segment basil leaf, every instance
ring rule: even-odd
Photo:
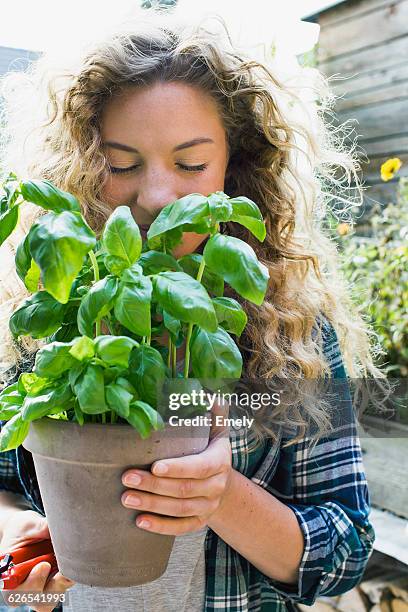
[[[199,325],[209,331],[215,331],[217,328],[217,322],[215,312],[210,297],[201,283],[182,272],[162,272],[152,277],[153,285],[153,295],[155,300],[172,316],[182,321],[194,323]]]
[[[159,430],[164,428],[164,423],[162,418],[160,414],[147,403],[140,400],[134,400],[131,405],[134,409],[136,407],[143,411],[155,431]]]
[[[79,377],[75,383],[74,388],[74,392],[78,399],[79,405],[82,411],[87,414],[99,414],[109,410],[105,402],[105,393],[103,371],[101,367],[93,364],[89,364],[85,370]]]
[[[139,228],[132,216],[129,206],[119,206],[114,211],[107,221],[102,236],[102,245],[108,255],[115,258],[116,264],[120,266],[120,260],[123,260],[123,269],[133,264],[140,257],[142,246],[142,241]]]
[[[209,210],[213,222],[226,222],[230,220],[233,212],[233,209],[228,196],[223,192],[218,191],[208,196]]]
[[[112,308],[119,286],[119,282],[117,278],[112,276],[108,276],[93,285],[82,299],[77,315],[77,323],[80,333],[89,337],[93,337],[95,322],[105,316]]]
[[[237,238],[220,234],[214,234],[205,245],[203,253],[206,264],[211,269],[221,275],[226,282],[241,296],[258,305],[261,305],[264,299],[268,284],[269,276],[268,268],[258,260],[254,251],[248,244]]]
[[[130,410],[129,409],[130,403],[133,399],[133,395],[120,385],[114,383],[110,383],[105,389],[106,401],[111,410],[118,414],[122,418],[126,419],[129,415]]]
[[[94,341],[90,338],[86,336],[77,338],[73,341],[69,350],[70,355],[77,360],[83,362],[92,359],[95,354],[95,348]]]
[[[217,379],[229,378],[238,379],[241,377],[242,369],[242,356],[237,346],[230,336],[223,328],[219,327],[214,333],[198,328],[194,328],[191,339],[190,347],[191,351],[191,361],[193,376],[200,378],[211,379],[216,379],[210,382],[217,384]]]
[[[139,433],[142,439],[148,438],[152,430],[152,426],[150,421],[148,417],[144,411],[138,406],[131,404],[129,411],[129,415],[125,418]]]
[[[256,204],[248,198],[244,196],[241,196],[237,198],[230,199],[230,203],[232,206],[232,213],[230,220],[238,223],[244,226],[251,231],[252,234],[256,236],[259,241],[263,242],[266,236],[266,229],[261,212]]]
[[[11,315],[9,322],[9,326],[10,330],[14,336],[29,335],[33,338],[37,339],[49,336],[57,330],[61,326],[66,309],[66,305],[61,303],[46,291],[40,291],[25,299],[21,306]]]
[[[30,424],[22,419],[21,413],[17,413],[1,428],[0,437],[0,452],[3,452],[15,449],[22,444],[28,434],[29,430]]]
[[[147,237],[150,245],[150,240],[174,229],[187,224],[194,224],[199,222],[209,215],[209,209],[207,197],[197,193],[193,193],[183,197],[168,205],[162,209],[157,217],[151,225],[147,233]]]
[[[224,280],[220,275],[206,267],[205,266],[201,282],[201,283],[206,289],[210,293],[216,296],[222,296],[224,292]],[[201,261],[203,257],[200,253],[193,253],[181,257],[178,261],[183,271],[196,279]]]
[[[143,336],[147,336],[151,334],[151,310],[152,284],[150,278],[140,275],[139,277],[135,277],[133,283],[128,283],[121,280],[118,294],[115,302],[114,311],[115,317],[125,328],[138,335]]]
[[[71,388],[68,382],[65,382],[58,387],[40,395],[32,397],[30,396],[26,396],[21,411],[22,417],[24,421],[31,421],[42,418],[48,414],[58,413],[63,411],[65,406],[72,397],[72,393]]]
[[[41,269],[41,277],[45,288],[54,298],[62,303],[66,303],[69,299],[72,283],[82,267],[85,256],[95,245],[95,234],[81,217],[80,213],[67,211],[58,214],[51,212],[41,217],[30,230],[29,237],[29,248],[33,258]]]
[[[129,373],[128,378],[143,401],[145,401],[156,408],[158,400],[166,374],[166,366],[159,351],[148,345],[143,344],[133,350],[130,356],[129,363]]]
[[[100,335],[95,340],[95,350],[98,356],[105,362],[110,365],[116,365],[126,369],[128,368],[129,356],[133,348],[139,346],[138,342],[131,338],[126,336],[120,336]]]
[[[78,201],[73,195],[58,188],[47,180],[30,180],[20,182],[21,194],[26,201],[31,202],[45,209],[59,213],[65,211],[69,211],[82,212]]]
[[[217,297],[212,300],[216,314],[218,323],[220,325],[228,332],[233,333],[240,337],[247,323],[247,315],[238,302],[234,299],[226,297]]]
[[[40,348],[35,357],[35,364],[33,369],[35,374],[40,377],[51,378],[56,378],[68,370],[75,365],[76,365],[77,361],[70,353],[72,346],[71,342],[67,343],[55,341]]]
[[[182,271],[181,267],[175,258],[169,254],[153,250],[142,254],[139,260],[139,264],[142,266],[144,275],[156,274],[163,271],[173,270],[176,271]]]
[[[0,247],[14,230],[18,223],[19,217],[19,205],[15,205],[1,214],[0,215]]]

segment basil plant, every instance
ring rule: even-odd
[[[14,338],[26,335],[46,342],[36,353],[33,371],[20,374],[18,380],[0,392],[0,420],[6,421],[0,435],[0,451],[7,451],[21,445],[28,433],[30,422],[48,416],[82,424],[90,422],[131,424],[143,438],[165,425],[158,409],[159,396],[165,380],[177,377],[190,380],[231,378],[239,380],[242,372],[242,357],[231,335],[240,336],[248,322],[245,312],[236,300],[223,296],[225,283],[229,284],[239,295],[257,305],[262,305],[268,285],[268,271],[245,241],[220,233],[220,224],[231,221],[244,225],[259,241],[265,240],[265,225],[257,204],[245,197],[231,198],[219,191],[206,197],[194,192],[164,207],[149,229],[146,242],[142,240],[139,228],[127,206],[118,206],[107,221],[99,240],[82,216],[79,203],[74,196],[59,189],[47,180],[20,180],[11,173],[4,183],[0,206],[0,245],[17,227],[20,207],[27,201],[48,211],[37,219],[17,248],[15,259],[16,270],[31,295],[20,304],[8,322]],[[193,253],[176,259],[171,251],[182,241],[183,231],[210,234],[202,254]],[[184,372],[176,372],[176,349],[185,342]],[[157,341],[166,331],[169,337],[167,347]]]

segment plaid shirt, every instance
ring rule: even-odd
[[[370,503],[359,440],[356,431],[356,421],[351,415],[351,425],[344,434],[320,439],[311,452],[306,437],[289,447],[282,447],[286,439],[282,435],[274,444],[270,438],[265,438],[255,450],[247,451],[251,441],[251,430],[231,433],[233,467],[291,508],[295,515],[304,537],[305,546],[299,570],[298,585],[285,584],[266,576],[209,528],[206,540],[206,589],[205,610],[227,610],[233,612],[259,611],[276,612],[296,610],[294,602],[312,605],[319,595],[331,596],[344,593],[359,583],[373,548],[375,534],[369,519]],[[20,446],[16,451],[0,453],[0,488],[22,493],[35,510],[44,515],[43,508],[30,453]],[[333,379],[345,379],[346,375],[336,335],[329,323],[323,323],[323,352],[329,363]],[[354,414],[349,393],[346,407]],[[339,401],[344,403],[344,394]]]

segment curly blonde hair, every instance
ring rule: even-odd
[[[235,223],[227,223],[224,231],[249,243],[270,272],[270,283],[265,302],[259,307],[245,301],[243,305],[248,315],[248,324],[237,344],[245,356],[247,376],[264,379],[277,376],[287,380],[299,377],[317,379],[330,371],[321,349],[321,333],[311,334],[321,315],[336,329],[348,374],[354,377],[378,373],[371,355],[370,330],[350,301],[350,292],[340,276],[336,247],[322,229],[329,205],[335,202],[337,210],[347,211],[354,202],[350,188],[351,178],[356,180],[358,167],[353,151],[344,149],[341,131],[327,124],[324,117],[334,102],[326,83],[317,70],[308,70],[304,87],[309,93],[309,99],[303,101],[299,81],[293,86],[279,82],[267,65],[237,52],[233,47],[224,20],[213,16],[225,31],[225,37],[206,28],[206,20],[187,24],[167,13],[150,10],[90,47],[71,67],[51,67],[50,56],[44,55],[24,73],[7,75],[3,80],[5,128],[1,158],[3,167],[15,171],[18,176],[47,179],[78,198],[87,221],[98,235],[112,210],[101,198],[101,190],[109,175],[108,164],[103,150],[99,126],[101,113],[107,100],[122,89],[161,82],[183,81],[207,93],[216,101],[226,132],[230,154],[224,190],[231,197],[246,196],[257,203],[265,220],[267,231],[264,243],[259,243],[247,229]],[[39,213],[28,205],[22,215],[20,231],[2,246],[7,262],[0,271],[4,279],[1,321],[4,361],[18,361],[22,349],[35,350],[42,343],[23,337],[18,351],[8,331],[8,318],[15,307],[28,293],[15,272],[11,251]],[[307,415],[296,414],[296,423],[309,416],[324,430],[329,421],[322,402],[303,407]]]

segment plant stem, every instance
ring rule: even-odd
[[[172,346],[172,375],[174,379],[176,376],[177,356],[177,348],[175,343],[173,343]]]
[[[168,354],[167,365],[170,370],[171,365],[172,347],[172,343],[170,333],[168,336]]]
[[[102,423],[106,423],[106,414],[104,413],[102,413]]]
[[[89,251],[89,255],[92,265],[94,273],[94,281],[96,282],[100,280],[99,269],[96,257],[93,251],[91,251],[93,250]],[[101,322],[100,320],[96,320],[95,338],[101,334]]]
[[[188,378],[190,362],[190,341],[194,324],[189,322],[186,341],[185,361],[184,368],[184,378]],[[196,279],[200,282],[202,278],[205,267],[205,261],[203,256],[200,264]]]

